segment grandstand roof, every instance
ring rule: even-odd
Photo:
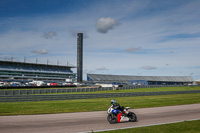
[[[46,64],[42,64],[30,63],[22,62],[8,61],[0,61],[0,64],[5,63],[3,64],[8,63],[6,64],[10,64],[14,65],[12,64],[19,65],[24,65],[33,66],[46,67],[58,67],[71,68],[77,68],[75,66],[71,66],[57,65]]]
[[[190,76],[139,76],[123,75],[110,75],[94,74],[87,74],[88,77],[94,81],[125,81],[140,80],[153,81],[157,81],[174,82],[194,82],[194,79]]]
[[[200,79],[196,80],[194,81],[200,82]]]

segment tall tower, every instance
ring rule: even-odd
[[[82,82],[83,68],[83,33],[77,33],[77,81],[78,83]]]

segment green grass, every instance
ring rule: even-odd
[[[20,115],[39,114],[60,113],[75,112],[96,111],[105,111],[110,105],[110,100],[114,98],[98,98],[100,99],[87,99],[73,100],[51,101],[29,102],[20,102],[4,103],[0,103],[0,115]],[[127,97],[121,97],[115,98],[122,106],[128,106],[132,108],[136,108],[155,107],[163,106],[178,105],[187,104],[200,103],[200,93],[196,93],[194,94],[183,94],[169,95],[149,96]]]
[[[111,131],[99,132],[100,133],[199,133],[200,131],[200,120],[196,120],[192,121],[186,121],[177,123],[173,123],[169,124],[159,125],[144,127],[133,128],[127,129],[115,130]]]

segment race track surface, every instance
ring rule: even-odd
[[[108,113],[105,111],[88,112],[72,113],[53,114],[39,115],[31,115],[9,116],[0,116],[0,132],[3,133],[69,133],[84,132],[102,130],[121,128],[130,127],[144,126],[148,125],[164,123],[195,119],[200,119],[200,104],[192,104],[188,105],[171,106],[161,107],[148,108],[136,109],[132,109],[136,114],[138,118],[138,122],[128,122],[113,124],[109,124],[106,118]]]

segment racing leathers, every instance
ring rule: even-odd
[[[121,107],[119,103],[114,103],[112,107],[113,109],[117,109],[121,111],[121,113],[124,109],[124,107],[122,105]]]

